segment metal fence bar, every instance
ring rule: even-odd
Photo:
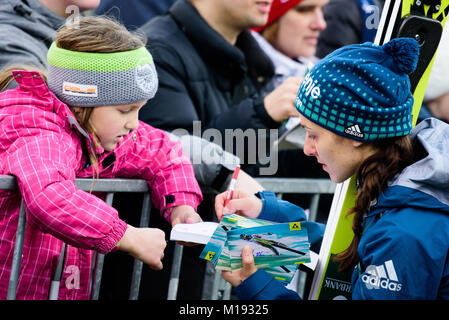
[[[176,243],[175,245],[171,270],[169,282],[167,300],[176,300],[179,282],[179,278],[180,274],[181,266],[183,251],[183,246]]]
[[[131,287],[130,291],[129,300],[137,300],[138,298],[139,292],[142,273],[143,262],[137,259],[134,259],[134,263],[131,283]],[[145,228],[149,226],[150,219],[151,203],[151,198],[149,193],[145,193],[144,195],[140,223],[140,227]]]
[[[215,270],[215,273],[213,278],[213,282],[210,299],[213,300],[218,300],[218,294],[221,289],[220,287],[221,281],[220,281],[222,277],[221,278],[222,272],[219,270]]]
[[[319,195],[318,193],[313,195],[310,204],[310,211],[308,219],[310,221],[316,221],[318,211],[318,207],[320,198],[320,193]]]
[[[63,243],[61,252],[57,267],[53,278],[51,284],[49,296],[49,300],[57,300],[58,298],[60,281],[62,277],[63,268],[66,245],[67,244]]]
[[[18,225],[16,233],[16,238],[13,255],[11,271],[7,296],[7,300],[15,300],[18,283],[21,262],[25,235],[26,223],[26,218],[25,207],[24,202],[22,197],[21,203]]]
[[[91,300],[98,300],[99,296],[100,287],[101,283],[102,273],[104,262],[104,254],[101,254],[97,253],[95,261],[95,265],[93,279],[92,285]],[[106,203],[112,206],[114,193],[111,192],[106,195]]]
[[[95,180],[92,190],[94,192],[128,192],[145,193],[150,191],[148,185],[147,181],[140,179],[122,179],[99,179]],[[78,178],[74,181],[79,190],[90,191],[92,186],[92,179],[82,178]]]
[[[261,184],[266,190],[272,191],[276,193],[287,193],[310,194],[333,194],[335,191],[336,184],[329,179],[290,178],[256,178],[255,180]]]

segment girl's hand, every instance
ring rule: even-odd
[[[165,234],[162,230],[154,228],[136,228],[129,225],[120,241],[120,245],[119,250],[125,251],[134,257],[149,265],[150,269],[159,270],[163,269],[162,259],[164,256],[164,250],[166,246]]]
[[[199,214],[195,211],[193,207],[186,205],[181,205],[173,208],[173,209],[170,216],[172,227],[179,223],[191,223],[202,222],[202,220]],[[193,246],[197,245],[196,243],[192,243],[180,241],[177,241],[178,244],[186,246]]]
[[[252,254],[252,250],[250,246],[245,246],[242,250],[242,261],[243,267],[240,269],[232,271],[222,271],[222,277],[227,281],[234,287],[238,286],[241,283],[257,271],[257,269],[254,263],[254,258]]]
[[[200,216],[195,210],[193,207],[186,205],[178,205],[180,206],[175,206],[172,211],[170,217],[172,227],[179,223],[191,223],[202,222],[202,220]]]
[[[246,193],[240,190],[234,190],[232,198],[226,207],[224,207],[228,191],[226,191],[216,196],[215,201],[215,209],[217,217],[220,222],[224,213],[234,213],[251,218],[257,218],[262,210],[262,200],[251,194]]]

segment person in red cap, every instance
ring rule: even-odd
[[[298,76],[303,77],[310,60],[313,63],[317,62],[315,55],[319,34],[326,28],[326,24],[323,14],[323,8],[330,0],[274,0],[271,7],[268,19],[264,26],[252,29],[258,33],[253,33],[259,44],[271,59],[275,65],[276,73],[280,78],[280,82],[288,76]]]
[[[323,8],[330,0],[273,0],[267,21],[263,26],[252,29],[252,35],[273,63],[275,70],[275,85],[279,85],[290,77],[296,77],[303,78],[308,70],[319,60],[315,56],[319,34],[327,27],[323,15]],[[311,177],[323,178],[321,171],[311,159],[304,156],[301,150],[304,144],[305,130],[299,125],[299,117],[290,117],[284,126],[287,130],[275,144],[275,150],[282,152],[287,148],[289,153],[297,152],[296,157],[301,158],[310,170]],[[284,166],[287,172],[294,172],[294,168]],[[286,162],[287,166],[291,163]]]

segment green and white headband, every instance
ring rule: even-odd
[[[122,52],[108,53],[93,53],[72,51],[60,48],[53,42],[47,54],[48,66],[47,80],[49,88],[58,98],[69,106],[88,107],[111,105],[128,104],[149,99],[155,96],[158,85],[157,74],[152,56],[145,47]]]

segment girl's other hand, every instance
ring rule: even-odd
[[[132,256],[146,264],[152,269],[157,270],[161,270],[163,267],[162,260],[164,256],[164,250],[166,246],[165,234],[162,230],[154,228],[136,228],[129,225],[120,241],[120,245],[119,250],[126,251]]]

